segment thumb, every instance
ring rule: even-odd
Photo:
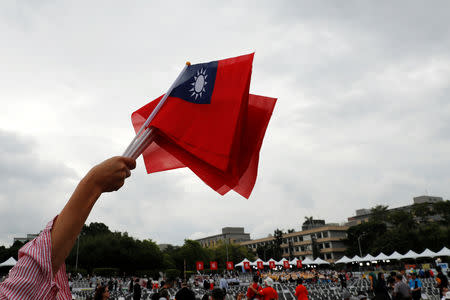
[[[127,165],[127,167],[131,170],[135,169],[136,165],[136,160],[130,157],[122,157],[123,162]]]

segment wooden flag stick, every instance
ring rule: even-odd
[[[188,66],[190,66],[190,62],[186,62],[186,64],[176,79],[163,97],[147,119],[131,142],[126,149],[123,155],[124,156],[132,157],[131,156],[131,151],[137,149],[135,148],[139,148],[140,144],[142,144],[143,140],[141,139],[139,145],[137,142],[138,138],[141,134],[148,126],[160,109],[172,91],[174,89],[185,72]]]

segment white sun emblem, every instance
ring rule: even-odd
[[[188,91],[192,92],[191,97],[195,96],[195,99],[203,97],[202,96],[202,94],[206,92],[205,87],[207,83],[206,79],[208,75],[206,75],[206,69],[203,70],[203,67],[201,70],[197,71],[197,73],[194,77],[194,82],[190,83],[193,87]]]

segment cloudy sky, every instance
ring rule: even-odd
[[[249,201],[232,192],[222,198],[186,169],[147,175],[141,157],[135,170],[121,191],[101,196],[87,222],[104,222],[111,230],[126,231],[137,239],[150,238],[160,243],[182,244],[184,239],[219,233],[223,226],[242,226],[255,238],[265,236],[276,228],[299,229],[305,215],[341,223],[357,209],[383,204],[392,207],[410,204],[414,196],[428,194],[450,198],[450,21],[448,14],[450,3],[446,1],[289,1],[51,1],[3,1],[0,5],[0,245],[11,245],[13,237],[38,232],[61,210],[78,182],[93,165],[105,159],[122,153],[133,136],[130,117],[133,111],[166,91],[187,59],[195,63],[231,57],[256,51],[250,92],[279,98],[263,144],[258,179]]]

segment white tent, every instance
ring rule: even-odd
[[[389,259],[392,260],[399,260],[403,258],[403,255],[400,254],[396,251],[394,251],[390,256],[389,254]]]
[[[282,258],[280,261],[276,262],[276,265],[281,266],[283,266],[283,262],[285,261],[289,261],[285,258]]]
[[[0,264],[0,267],[5,266],[16,266],[14,265],[18,262],[12,257],[9,258],[9,259]]]
[[[250,263],[251,266],[257,266],[257,262],[259,261],[263,262],[263,265],[266,266],[269,264],[265,262],[261,259],[259,258],[255,260],[256,261]]]
[[[308,257],[305,258],[307,259],[302,260],[302,264],[305,265],[309,265],[314,264],[314,261],[312,260]]]
[[[347,263],[351,262],[351,259],[345,256],[343,256],[343,257],[336,261],[335,264],[344,263],[346,264]]]
[[[356,255],[350,260],[353,262],[360,262],[361,260],[361,258],[357,255]]]
[[[428,249],[425,249],[422,253],[418,254],[417,258],[418,257],[430,257],[432,258],[438,255],[436,253],[432,251],[427,248]]]
[[[436,256],[450,256],[450,251],[447,247],[443,247],[441,250],[436,253]]]
[[[374,259],[378,261],[381,260],[389,260],[389,257],[383,253],[381,251],[380,254],[375,257]]]
[[[295,265],[297,265],[297,261],[300,259],[297,258],[295,258],[289,262],[290,264],[291,265],[297,266]]]
[[[314,260],[314,264],[320,265],[324,264],[328,264],[329,265],[330,263],[324,260],[319,257],[318,257]]]
[[[275,263],[276,265],[277,261],[272,258],[271,258],[267,261],[267,265],[269,265],[269,261],[270,263],[271,261]]]
[[[244,258],[244,260],[234,266],[240,267],[244,265],[244,262],[249,262],[250,264],[250,261],[248,259]]]
[[[410,250],[404,255],[403,255],[402,259],[414,259],[418,257],[418,254],[415,252],[411,250]]]
[[[360,259],[362,260],[360,261],[374,261],[375,259],[372,255],[368,254],[364,257]]]

